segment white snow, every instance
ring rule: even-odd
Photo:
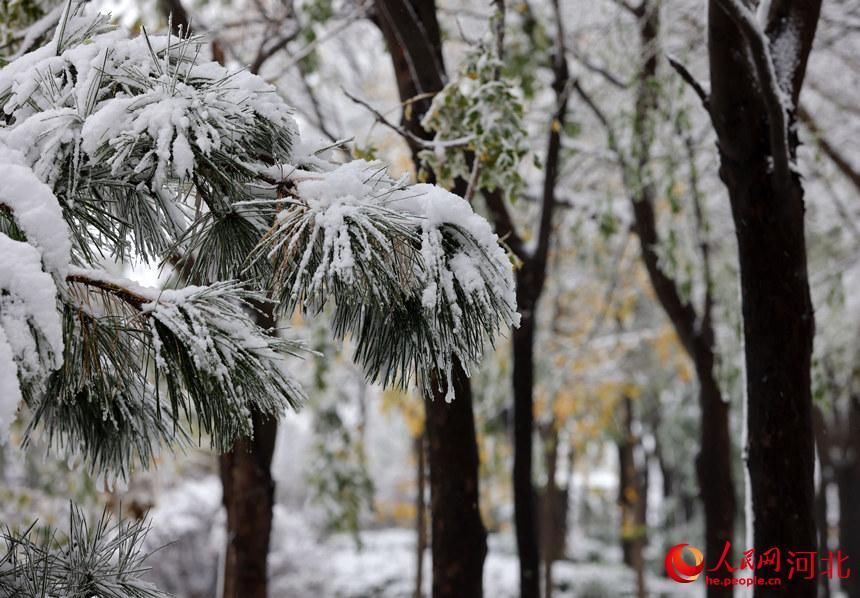
[[[5,235],[0,234],[0,299],[0,329],[2,333],[0,353],[0,376],[3,380],[4,397],[0,411],[0,440],[5,438],[11,421],[10,416],[21,395],[19,383],[38,384],[44,374],[60,365],[64,348],[60,315],[57,308],[57,291],[53,278],[42,270],[42,260],[39,251],[28,243],[13,240]],[[33,335],[34,329],[41,337],[38,343]]]
[[[8,431],[14,420],[19,403],[22,399],[17,377],[18,373],[13,350],[6,338],[4,329],[0,326],[0,445],[6,444],[8,436]]]
[[[386,176],[386,167],[380,163],[355,160],[323,172],[283,169],[296,188],[295,198],[287,198],[270,237],[267,257],[284,260],[290,275],[284,277],[293,301],[309,296],[310,302],[321,306],[338,285],[347,285],[381,306],[402,294],[418,298],[424,309],[423,319],[429,323],[430,339],[415,339],[407,350],[425,372],[437,369],[449,376],[455,356],[467,369],[480,359],[483,347],[475,347],[474,336],[489,336],[518,323],[512,265],[489,224],[465,200],[437,186],[422,184],[410,186]],[[448,399],[453,398],[452,384],[448,384]]]
[[[50,271],[62,276],[69,264],[71,248],[69,228],[63,217],[61,209],[50,188],[39,180],[29,168],[13,163],[3,163],[4,156],[0,155],[0,179],[3,183],[0,193],[0,205],[4,205],[11,210],[14,220],[30,244],[40,249],[46,268]]]
[[[800,26],[790,19],[783,24],[783,28],[777,37],[772,42],[770,46],[770,52],[773,62],[773,66],[784,98],[788,98],[794,76],[799,63],[800,49]],[[788,100],[784,100],[788,106],[792,105]]]

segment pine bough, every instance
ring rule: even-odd
[[[300,354],[302,347],[259,323],[302,310],[315,315],[329,305],[338,337],[351,337],[356,359],[371,381],[397,385],[445,383],[455,359],[467,368],[479,360],[485,345],[517,320],[511,265],[487,223],[464,200],[429,184],[410,186],[387,176],[383,165],[361,161],[337,164],[297,153],[298,131],[290,109],[272,87],[246,71],[232,72],[200,58],[206,47],[200,39],[142,35],[132,38],[111,26],[105,16],[85,17],[80,6],[69,4],[50,43],[9,62],[0,75],[0,442],[18,417],[26,426],[25,440],[44,433],[53,448],[81,456],[94,472],[126,475],[129,468],[148,464],[160,448],[206,437],[217,450],[227,450],[237,436],[251,434],[251,412],[273,417],[302,402],[303,394],[284,364],[284,354]],[[51,570],[62,561],[49,547],[6,533],[7,555],[0,564],[0,589],[29,581],[44,564],[45,595],[158,595],[120,585],[74,593]],[[148,289],[108,274],[101,264],[137,261],[172,267],[176,289]],[[132,563],[116,540],[137,537],[127,529],[109,533],[99,524],[92,551]],[[73,517],[72,531],[84,524]],[[15,564],[24,553],[27,566]]]

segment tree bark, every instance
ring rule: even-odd
[[[736,509],[736,502],[731,463],[731,448],[732,444],[729,426],[729,405],[723,398],[714,374],[713,338],[697,340],[701,347],[697,349],[694,361],[699,381],[699,400],[701,412],[700,429],[701,447],[696,461],[698,481],[705,513],[705,554],[710,563],[715,563],[725,546],[733,537]],[[708,598],[734,595],[732,588],[709,585],[707,589]],[[732,577],[725,568],[711,573],[712,577],[723,579]],[[736,552],[730,548],[726,557],[731,560]],[[708,329],[707,334],[712,335],[712,331]]]
[[[267,598],[268,588],[267,559],[271,532],[275,485],[271,472],[271,466],[277,434],[277,420],[254,410],[251,415],[252,421],[252,438],[243,437],[236,440],[231,451],[221,455],[219,461],[223,492],[222,500],[227,516],[226,528],[227,542],[223,574],[223,598]],[[267,330],[274,331],[277,321],[272,303],[256,303],[255,319],[258,325]]]
[[[494,220],[497,234],[508,237],[509,244],[523,263],[516,275],[518,308],[521,315],[520,327],[514,330],[512,347],[513,357],[512,379],[514,407],[514,468],[513,477],[515,522],[520,571],[520,598],[540,598],[540,545],[532,467],[534,416],[534,347],[538,301],[543,291],[546,275],[558,176],[561,160],[561,133],[567,118],[569,72],[566,58],[562,17],[558,4],[554,2],[556,21],[556,40],[553,67],[554,78],[553,85],[557,101],[548,136],[541,214],[538,229],[536,250],[526,253],[521,238],[514,229],[510,216],[498,191],[485,194],[486,201]]]
[[[839,548],[843,554],[848,556],[848,566],[852,569],[850,577],[840,580],[841,589],[851,598],[860,598],[860,506],[860,445],[860,397],[852,396],[849,400],[848,413],[844,447],[842,451],[842,458],[836,473],[838,487],[840,511],[839,530]]]
[[[453,381],[456,398],[450,403],[446,403],[444,387],[425,399],[431,496],[433,572],[433,598],[477,598],[482,596],[482,583],[483,565],[487,550],[485,529],[480,516],[478,474],[479,462],[473,415],[472,396],[468,378],[458,363],[454,368]]]
[[[746,364],[748,447],[748,466],[752,494],[754,545],[757,554],[774,546],[784,553],[817,550],[814,504],[814,446],[810,368],[815,323],[809,291],[805,242],[803,190],[799,176],[791,170],[797,144],[793,110],[785,111],[785,97],[796,107],[820,8],[820,1],[786,0],[771,4],[764,39],[744,3],[711,0],[709,7],[709,52],[711,79],[710,113],[717,135],[721,162],[720,175],[728,190],[738,242]],[[780,569],[781,586],[755,586],[755,596],[814,597],[817,583],[787,576],[787,568]],[[766,48],[779,41],[783,34],[791,36],[794,55],[773,66]],[[783,90],[772,89],[770,77],[783,82]],[[779,71],[790,63],[790,72]]]
[[[427,528],[425,518],[426,507],[425,502],[425,482],[426,478],[425,465],[425,440],[426,434],[424,430],[415,440],[415,449],[417,462],[416,481],[416,561],[415,598],[423,598],[423,558],[427,543]]]
[[[789,196],[778,196],[769,182],[767,166],[763,161],[754,166],[732,162],[724,157],[721,171],[728,186],[736,225],[740,258],[748,405],[748,465],[752,492],[755,549],[759,551],[775,546],[784,551],[815,551],[816,544],[814,509],[814,449],[811,412],[810,366],[814,331],[812,307],[807,279],[802,194],[799,180],[793,181]],[[814,584],[785,578],[784,596],[814,596]],[[756,588],[756,596],[767,596],[766,591]]]
[[[271,465],[277,431],[277,421],[254,412],[252,416],[254,432],[252,439],[242,438],[236,441],[232,451],[219,456],[223,491],[223,502],[227,515],[227,545],[223,579],[223,598],[267,598],[267,564],[275,486],[271,473]]]
[[[540,536],[540,551],[543,561],[543,578],[544,598],[553,598],[553,562],[564,557],[567,532],[567,502],[569,498],[570,478],[568,475],[568,486],[563,488],[558,486],[556,478],[559,453],[559,434],[554,420],[544,427],[540,428],[546,475],[546,483],[539,499],[539,525],[543,532]]]
[[[533,481],[532,463],[534,418],[533,413],[533,399],[534,371],[533,354],[535,327],[534,316],[534,301],[526,294],[530,287],[521,279],[526,270],[522,269],[518,272],[517,299],[521,316],[520,327],[513,332],[513,357],[512,380],[514,395],[514,461],[513,476],[515,523],[520,572],[520,598],[540,598],[540,561],[537,514]]]

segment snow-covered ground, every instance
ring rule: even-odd
[[[330,597],[335,598],[410,598],[414,597],[415,561],[415,535],[412,530],[392,528],[362,531],[359,540],[349,535],[320,536],[300,512],[277,505],[270,554],[271,595],[280,598]],[[163,588],[174,592],[181,598],[209,597],[217,593],[217,567],[224,538],[219,481],[214,476],[187,482],[168,492],[151,513],[153,528],[149,538],[151,547],[162,547],[151,556],[152,576]],[[554,566],[555,597],[595,598],[633,596],[634,581],[632,571],[620,564],[561,561]],[[485,596],[489,598],[515,598],[518,594],[518,564],[511,537],[491,534],[484,574]],[[697,597],[703,595],[701,583],[685,586],[650,575],[647,581],[648,596],[657,597]],[[428,551],[425,555],[424,570],[425,594],[429,596],[431,564]]]

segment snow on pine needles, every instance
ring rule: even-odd
[[[272,417],[301,402],[303,393],[285,367],[282,355],[301,350],[275,329],[273,315],[288,316],[297,307],[316,314],[331,302],[335,333],[353,338],[355,357],[370,379],[387,384],[420,383],[429,391],[433,382],[448,379],[456,361],[467,369],[479,360],[487,343],[518,321],[510,262],[488,224],[465,201],[437,187],[391,180],[381,164],[357,161],[339,165],[293,156],[299,133],[290,108],[271,85],[245,71],[233,72],[199,57],[205,50],[203,39],[148,35],[130,37],[102,16],[86,17],[81,4],[72,4],[50,43],[17,58],[0,71],[0,288],[0,385],[0,439],[4,439],[20,401],[26,404],[27,433],[43,428],[56,446],[84,456],[95,470],[124,472],[134,460],[146,465],[159,446],[187,439],[192,428],[223,450],[238,434],[248,433],[253,410]],[[104,261],[126,263],[133,259],[171,267],[175,289],[152,290],[106,274]]]
[[[456,359],[465,369],[479,361],[486,341],[518,322],[511,265],[490,226],[463,199],[433,185],[408,185],[388,177],[382,164],[356,160],[323,172],[296,170],[289,174],[290,186],[286,196],[274,202],[283,206],[255,258],[273,260],[280,304],[289,310],[298,305],[319,312],[329,299],[334,305],[334,330],[340,336],[350,335],[357,341],[354,357],[373,381],[404,385],[416,381],[432,392],[432,376],[449,374]],[[453,397],[452,384],[447,384],[447,398]]]

